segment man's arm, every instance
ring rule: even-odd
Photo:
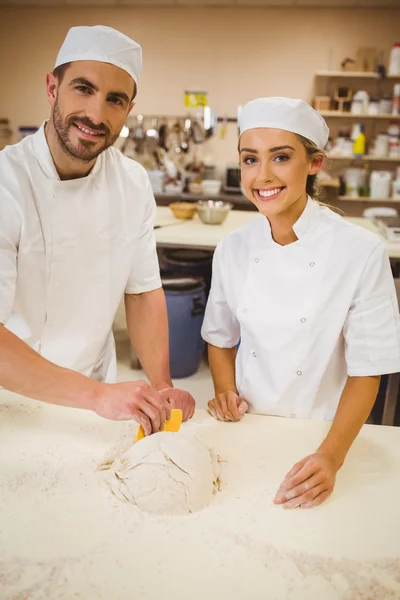
[[[94,409],[96,402],[102,391],[104,384],[90,379],[79,373],[59,366],[45,359],[29,346],[0,323],[0,385],[6,389],[28,397],[50,403],[79,408]]]
[[[174,388],[170,377],[169,354],[168,319],[164,292],[162,288],[140,294],[125,294],[126,319],[131,342],[134,347],[139,359],[152,386],[162,394],[169,402],[172,408],[181,409],[185,421],[192,417],[195,409],[195,400],[188,391]]]
[[[376,399],[379,388],[380,376],[365,376],[363,377],[348,377],[347,381],[343,390],[336,414],[327,436],[314,454],[308,456],[296,464],[286,476],[275,498],[276,504],[283,504],[285,508],[292,508],[300,506],[306,508],[318,505],[330,495],[334,488],[336,473],[342,465],[351,446],[369,415]]]
[[[158,390],[173,387],[170,376],[168,322],[165,295],[162,287],[154,290],[140,294],[125,294],[125,305],[127,325],[130,339],[151,385]]]
[[[107,384],[95,381],[79,373],[59,366],[45,359],[16,336],[0,323],[0,385],[8,390],[40,401],[69,407],[89,409],[106,418],[114,420],[134,419],[143,426],[146,435],[158,431],[170,415],[170,406],[164,397],[143,381],[114,384]]]

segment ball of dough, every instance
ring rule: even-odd
[[[208,505],[218,484],[219,469],[217,460],[209,449],[196,438],[173,432],[160,432],[140,440],[114,463],[112,489],[116,496],[125,501],[131,502],[146,512],[161,514],[185,514],[197,511]]]

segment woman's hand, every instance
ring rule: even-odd
[[[241,420],[243,416],[248,409],[248,405],[239,395],[232,391],[228,391],[223,393],[219,394],[208,403],[208,409],[214,418],[225,421],[237,421]]]
[[[338,468],[335,461],[332,456],[321,451],[308,456],[296,464],[286,476],[277,493],[274,500],[275,504],[282,504],[284,508],[311,508],[320,505],[333,491]]]

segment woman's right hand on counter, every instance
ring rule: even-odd
[[[214,418],[225,421],[240,421],[248,409],[248,404],[239,395],[232,391],[228,391],[218,394],[216,397],[209,401],[208,406],[209,411]]]
[[[97,414],[105,418],[113,420],[133,420],[142,425],[146,436],[163,429],[167,419],[170,419],[171,409],[169,402],[164,396],[153,388],[146,381],[133,381],[115,384],[104,384],[103,388],[95,403],[94,410]]]

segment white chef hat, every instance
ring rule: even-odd
[[[54,68],[70,62],[90,60],[109,63],[121,68],[129,74],[137,85],[142,69],[142,50],[140,45],[122,33],[112,28],[104,26],[78,26],[70,29],[59,51]]]
[[[267,98],[258,98],[247,103],[243,108],[239,117],[239,122],[240,134],[247,130],[255,128],[274,128],[289,131],[300,135],[315,143],[320,149],[324,148],[328,140],[329,134],[329,129],[323,117],[305,102],[299,99],[295,99],[282,97],[269,97]]]

